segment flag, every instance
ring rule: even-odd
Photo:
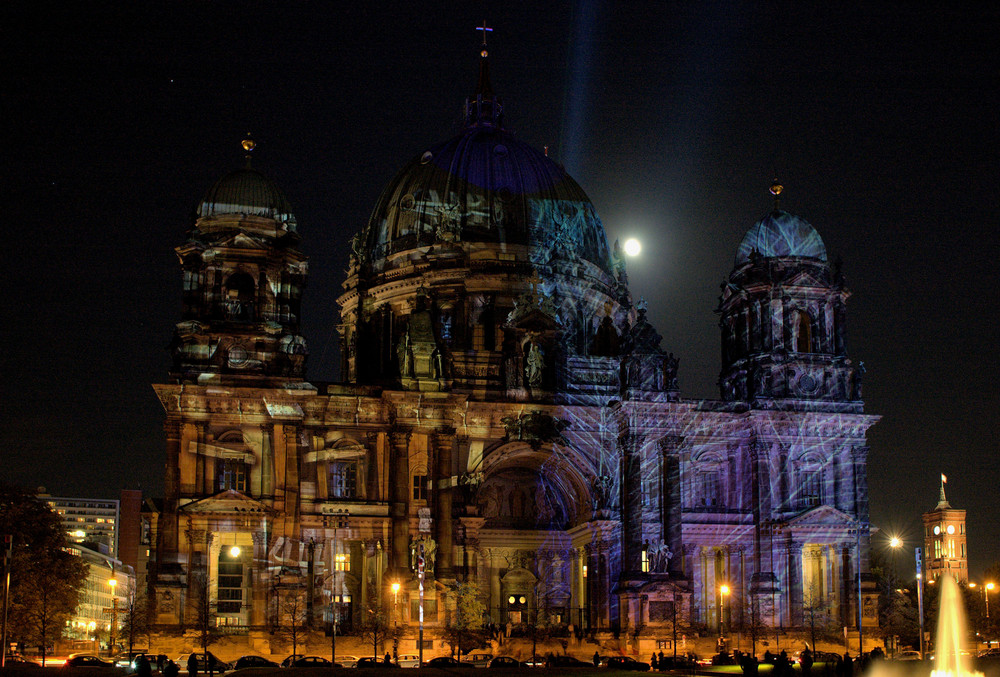
[[[941,474],[941,482],[943,483],[947,483],[947,478],[945,474]]]

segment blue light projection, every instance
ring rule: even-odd
[[[754,252],[759,256],[764,258],[793,257],[812,258],[827,261],[826,249],[822,239],[814,227],[803,219],[782,210],[776,210],[766,216],[751,227],[744,237],[738,249],[735,262],[736,268],[751,261]]]

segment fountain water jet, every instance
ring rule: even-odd
[[[940,599],[938,624],[935,639],[935,659],[931,677],[960,677],[977,675],[981,677],[983,673],[971,671],[962,653],[967,636],[964,606],[957,583],[951,576],[945,575],[940,577]]]

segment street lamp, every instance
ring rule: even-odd
[[[992,582],[987,582],[985,585],[984,598],[985,596],[985,604],[986,618],[989,618],[989,592],[995,588],[995,584]]]
[[[399,582],[392,582],[391,587],[394,598],[394,606],[393,613],[397,623],[398,623],[398,593],[400,589],[400,585]]]
[[[109,630],[109,644],[108,648],[109,652],[109,657],[113,656],[115,637],[115,633],[117,622],[117,598],[115,593],[117,582],[116,578],[112,578],[108,581],[111,591],[112,605],[110,610],[111,612],[112,618]]]
[[[349,512],[345,509],[335,509],[324,514],[324,526],[332,526],[333,534],[333,543],[331,549],[331,641],[331,662],[336,664],[336,640],[339,617],[337,578],[338,564],[336,549],[338,528],[347,528],[349,524]]]
[[[720,644],[724,641],[725,635],[725,612],[727,605],[727,597],[731,591],[730,587],[726,584],[722,584],[720,587],[720,599],[719,624]]]

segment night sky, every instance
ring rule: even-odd
[[[364,225],[382,188],[408,159],[457,132],[463,99],[475,86],[479,38],[475,26],[489,22],[492,83],[505,102],[508,128],[565,164],[593,201],[610,238],[639,237],[645,251],[628,265],[633,295],[646,297],[665,349],[679,355],[683,397],[718,397],[720,334],[714,307],[744,232],[773,206],[767,188],[776,176],[785,186],[781,206],[816,225],[833,260],[840,255],[851,290],[849,355],[866,363],[865,410],[884,417],[869,433],[871,516],[882,548],[888,532],[902,533],[909,549],[920,544],[920,514],[936,505],[941,472],[953,507],[967,509],[972,577],[1000,558],[998,429],[998,246],[1000,17],[996,10],[963,11],[940,5],[920,12],[878,3],[571,3],[537,2],[253,2],[141,3],[5,4],[2,116],[3,268],[1,478],[61,495],[108,496],[140,486],[156,497],[163,491],[163,415],[150,384],[166,379],[172,325],[180,319],[181,275],[173,248],[182,242],[196,204],[215,180],[243,163],[239,141],[250,131],[258,144],[253,164],[281,185],[297,216],[311,270],[303,312],[311,381],[336,380],[336,305],[351,236]]]

